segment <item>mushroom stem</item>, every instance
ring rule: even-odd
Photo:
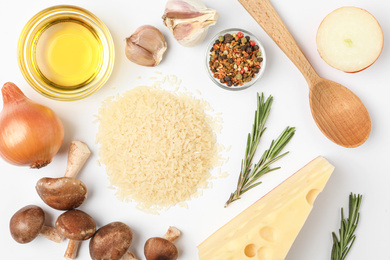
[[[164,234],[163,238],[173,243],[173,242],[179,238],[181,234],[180,230],[175,227],[171,226],[167,229],[169,230]]]
[[[88,147],[84,142],[78,141],[72,141],[69,149],[67,167],[66,172],[64,176],[67,177],[75,178],[82,167],[90,155],[91,153]]]
[[[81,242],[82,241],[74,240],[69,240],[66,251],[65,252],[64,257],[67,259],[75,259],[77,256],[78,250],[80,246]]]
[[[119,259],[122,260],[139,260],[132,252],[128,251],[126,251],[126,253]]]
[[[58,233],[57,229],[53,227],[46,226],[44,225],[41,230],[39,235],[52,241],[59,243],[63,242],[65,239],[65,237]]]

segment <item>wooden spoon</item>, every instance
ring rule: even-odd
[[[291,34],[272,5],[268,0],[238,0],[244,7],[298,68],[305,78],[309,86],[309,97],[312,115],[317,125],[324,135],[337,144],[346,147],[356,147],[364,143],[370,135],[371,127],[371,122],[370,117],[365,107],[359,98],[352,92],[345,87],[337,83],[320,77],[313,68]]]

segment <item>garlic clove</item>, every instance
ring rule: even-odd
[[[189,0],[185,1],[179,0],[171,0],[167,2],[165,9],[164,16],[171,18],[184,19],[192,18],[200,16],[203,14],[202,10],[207,9],[207,8],[203,2],[199,1]]]
[[[178,24],[173,32],[175,39],[182,45],[188,47],[194,46],[201,43],[205,38],[207,34],[209,26],[215,24],[215,22],[206,20],[207,21],[201,22],[194,22],[184,23]]]
[[[163,35],[156,27],[149,25],[143,25],[136,30],[130,37],[126,38],[126,45],[125,52],[128,59],[133,62],[140,65],[152,67],[158,65],[162,59],[163,55],[167,49],[167,45],[165,39]]]
[[[165,9],[163,17],[163,21],[173,34],[175,38],[181,45],[189,47],[194,46],[202,42],[207,34],[209,26],[214,25],[218,19],[218,13],[214,10],[206,7],[202,1],[198,0],[168,0]]]

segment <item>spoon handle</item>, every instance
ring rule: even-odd
[[[272,5],[268,0],[238,0],[249,13],[282,50],[301,72],[310,86],[319,77],[289,31]]]

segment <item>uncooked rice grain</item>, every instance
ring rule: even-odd
[[[213,118],[205,112],[206,103],[189,95],[171,92],[155,87],[142,86],[130,90],[119,96],[106,99],[99,110],[99,125],[97,137],[97,141],[100,145],[99,150],[100,162],[105,165],[110,184],[115,187],[117,197],[122,200],[136,202],[139,209],[150,210],[163,209],[188,200],[199,190],[207,187],[211,169],[218,163],[218,154],[215,134],[211,126]]]

